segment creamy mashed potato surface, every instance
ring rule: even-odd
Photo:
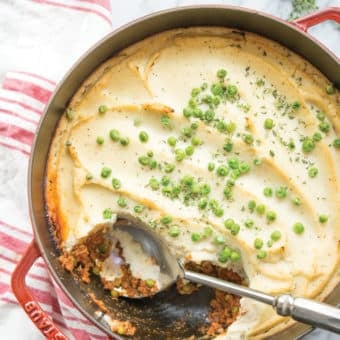
[[[340,158],[339,140],[340,128],[338,92],[321,73],[300,57],[276,43],[254,34],[223,28],[203,27],[167,31],[151,37],[124,50],[101,66],[83,85],[73,99],[60,122],[51,147],[47,175],[46,197],[51,220],[56,225],[62,249],[66,252],[98,224],[109,222],[117,211],[127,211],[139,217],[165,238],[174,255],[185,260],[198,262],[206,260],[218,265],[243,269],[250,287],[272,294],[286,293],[321,300],[331,291],[339,280],[340,200],[339,194]],[[221,338],[258,337],[274,333],[290,325],[292,321],[276,315],[271,307],[243,298],[241,302],[241,314]]]

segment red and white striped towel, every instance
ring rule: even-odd
[[[111,11],[110,0],[2,0],[0,6],[0,144],[0,338],[15,340],[43,338],[19,306],[10,288],[10,277],[16,265],[32,239],[32,232],[28,212],[26,188],[27,167],[31,146],[39,119],[57,83],[81,54],[103,36],[111,30]],[[29,272],[27,283],[45,311],[49,313],[58,327],[71,339],[105,339],[104,334],[82,316],[52,280],[42,259],[39,259]]]

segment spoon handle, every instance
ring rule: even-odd
[[[182,267],[184,274],[184,278],[190,281],[204,285],[233,294],[254,299],[267,304],[272,305],[278,314],[284,316],[289,316],[298,321],[331,331],[335,332],[340,334],[340,309],[323,303],[316,302],[312,300],[301,298],[294,298],[287,294],[280,295],[276,297],[263,293],[259,291],[236,284],[216,278],[206,275],[187,270]]]

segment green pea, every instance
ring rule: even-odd
[[[228,85],[226,88],[226,92],[227,96],[232,98],[235,97],[238,91],[238,88],[234,85]]]
[[[231,234],[235,236],[239,233],[240,229],[240,228],[239,224],[236,224],[236,223],[232,225],[230,229]]]
[[[211,192],[211,188],[209,184],[205,183],[203,185],[202,183],[199,187],[199,192],[202,196],[206,196]]]
[[[100,105],[98,108],[98,112],[102,114],[106,112],[107,112],[108,108],[106,105]]]
[[[225,121],[221,120],[217,122],[216,127],[218,131],[222,132],[226,132],[227,127],[227,123]]]
[[[228,261],[230,259],[232,251],[229,247],[225,246],[227,247],[224,247],[218,255],[218,258],[219,262],[224,263]]]
[[[205,227],[204,229],[203,236],[206,237],[210,237],[213,233],[213,231],[211,227]]]
[[[256,207],[256,211],[259,215],[263,215],[265,211],[265,206],[262,204],[261,204]]]
[[[229,218],[224,221],[224,225],[227,229],[231,229],[231,228],[235,223],[235,221],[231,218]]]
[[[170,178],[166,176],[163,176],[161,180],[162,187],[163,186],[167,186],[170,182]]]
[[[197,232],[191,234],[191,239],[193,242],[197,242],[201,240],[202,239],[202,235],[199,233],[195,233]]]
[[[336,138],[335,140],[334,138],[333,145],[335,148],[340,148],[340,138]]]
[[[264,128],[269,130],[273,128],[274,127],[274,123],[273,119],[270,118],[266,118],[264,122]]]
[[[252,212],[255,210],[256,206],[256,202],[254,200],[250,200],[248,203],[248,209]]]
[[[177,143],[177,138],[173,136],[170,136],[167,140],[168,145],[174,147]]]
[[[261,249],[263,246],[263,240],[259,238],[256,238],[254,241],[254,247],[257,249]]]
[[[185,127],[184,129],[183,127],[182,134],[184,136],[190,138],[192,137],[192,131],[189,127]]]
[[[231,123],[230,121],[227,125],[226,123],[226,130],[228,133],[232,133],[236,130],[236,126],[237,127],[235,123],[231,121]]]
[[[228,160],[228,164],[230,168],[234,169],[238,169],[239,167],[239,163],[237,159],[236,158],[232,158]]]
[[[302,148],[303,152],[308,153],[312,151],[315,147],[315,143],[314,143],[313,139],[312,139],[308,137],[304,139],[302,143]]]
[[[191,92],[191,96],[193,97],[197,97],[198,95],[201,91],[199,88],[193,88]]]
[[[121,207],[123,208],[127,206],[127,201],[124,197],[120,196],[117,201],[117,204]]]
[[[272,188],[268,187],[265,187],[263,190],[263,192],[264,196],[268,197],[272,197],[273,193],[273,192]]]
[[[276,213],[273,211],[268,211],[266,214],[267,221],[270,222],[274,222],[272,221],[276,220]]]
[[[233,143],[230,139],[226,139],[225,143],[223,145],[223,150],[227,152],[231,152],[233,148]]]
[[[187,146],[185,149],[185,152],[187,156],[189,156],[193,155],[194,151],[195,151],[194,146],[190,145],[191,146]]]
[[[273,245],[273,239],[272,241],[271,239],[267,241],[267,245],[270,249]]]
[[[323,121],[325,118],[326,117],[324,113],[320,111],[318,111],[316,115],[317,119],[321,121]]]
[[[119,141],[120,139],[120,132],[118,130],[114,129],[110,130],[109,134],[111,139],[114,141]]]
[[[121,137],[120,140],[120,144],[123,146],[127,146],[129,143],[130,142],[128,137]]]
[[[222,96],[224,91],[224,90],[223,86],[219,83],[214,83],[213,85],[212,83],[211,89],[211,93],[216,96]]]
[[[147,279],[146,278],[145,283],[148,288],[150,288],[154,287],[155,283],[156,283],[155,280],[151,279]]]
[[[259,259],[263,259],[267,256],[267,252],[264,250],[260,250],[257,254],[257,258]]]
[[[112,213],[111,209],[105,209],[103,212],[103,218],[106,219],[111,219],[112,215]]]
[[[318,173],[318,169],[316,167],[312,167],[308,169],[308,174],[310,178],[312,178],[316,177]]]
[[[65,144],[66,147],[68,147],[72,145],[71,141],[67,140]]]
[[[86,180],[89,181],[93,179],[93,175],[89,173],[86,175]]]
[[[138,127],[139,126],[140,126],[142,122],[141,118],[137,117],[138,118],[135,118],[133,122],[134,126]]]
[[[166,173],[170,173],[173,172],[174,168],[175,170],[175,165],[169,163],[165,163],[164,170]]]
[[[213,120],[215,116],[215,112],[211,110],[206,110],[208,111],[205,111],[204,115],[204,119],[209,122]]]
[[[190,128],[193,130],[197,130],[199,125],[198,126],[198,122],[193,122],[192,124],[191,122]]]
[[[241,162],[239,165],[239,169],[242,174],[244,174],[248,172],[249,172],[250,168],[250,165],[249,164],[245,162]]]
[[[207,207],[208,203],[208,199],[204,197],[202,198],[198,201],[198,207],[200,210],[204,210]]]
[[[191,108],[184,108],[183,111],[183,116],[187,118],[190,118],[193,114],[193,109]]]
[[[326,93],[330,95],[335,94],[335,89],[333,85],[331,84],[330,84],[326,86]]]
[[[166,215],[162,217],[161,220],[160,220],[163,225],[167,225],[171,223],[172,221],[172,216],[168,215]]]
[[[151,188],[151,189],[155,191],[159,189],[160,185],[157,179],[153,178],[152,177],[149,181],[149,185]]]
[[[231,199],[232,197],[232,189],[228,186],[226,186],[223,191],[224,197],[228,199]]]
[[[144,166],[146,166],[150,165],[151,159],[150,157],[144,156],[140,156],[138,159],[139,163]]]
[[[148,141],[149,137],[146,131],[141,131],[139,134],[139,138],[142,143],[146,143]]]
[[[245,143],[249,145],[253,143],[254,141],[254,137],[252,135],[248,134],[244,134],[242,138]]]
[[[217,245],[221,245],[225,243],[225,237],[222,235],[219,235],[215,236],[215,237],[213,242]]]
[[[253,164],[256,166],[258,166],[262,164],[262,160],[256,158],[256,159],[253,160]]]
[[[171,226],[168,231],[169,236],[174,237],[176,237],[180,235],[181,231],[181,230],[178,226],[174,225],[175,226]]]
[[[322,136],[319,132],[315,132],[317,133],[314,133],[312,139],[313,137],[313,141],[317,142],[322,140]]]
[[[221,79],[224,79],[226,77],[227,73],[228,72],[224,69],[219,69],[217,72],[217,77]]]
[[[139,213],[143,212],[144,208],[144,206],[142,205],[135,205],[134,208],[134,212]]]
[[[202,119],[203,117],[203,112],[202,110],[198,108],[194,108],[192,112],[192,115],[196,118]],[[198,128],[198,125],[197,126]]]
[[[109,177],[112,171],[111,169],[107,167],[103,167],[101,171],[101,177],[105,178]]]
[[[319,126],[320,131],[325,132],[323,133],[328,133],[330,130],[330,124],[327,122],[324,121],[320,123]]]
[[[194,182],[194,180],[193,176],[189,175],[185,175],[181,180],[181,183],[187,186],[192,186]]]
[[[195,136],[193,138],[192,136],[191,143],[193,146],[198,146],[202,144],[202,143],[201,139]]]
[[[293,231],[297,234],[302,234],[304,232],[304,228],[305,229],[303,224],[299,222],[298,222],[294,224],[293,227]]]
[[[328,216],[326,215],[319,215],[319,222],[322,223],[326,223],[328,220]]]
[[[297,206],[301,205],[301,199],[298,197],[296,197],[292,199],[293,204]]]
[[[271,238],[273,241],[277,241],[281,239],[281,232],[278,230],[276,230],[271,233]]]
[[[236,261],[240,260],[241,256],[239,252],[235,251],[232,251],[230,255],[231,262],[232,261]]]
[[[287,190],[288,188],[284,186],[280,186],[280,187],[276,189],[275,193],[276,197],[281,199],[286,197],[287,195]]]
[[[121,188],[121,182],[120,180],[116,178],[112,178],[112,187],[117,190]]]
[[[96,141],[98,145],[102,145],[104,142],[104,138],[102,136],[98,136],[96,139]]]
[[[223,177],[227,176],[229,172],[229,168],[226,166],[219,166],[216,171],[217,175]]]
[[[175,152],[175,157],[176,161],[180,162],[183,161],[186,155],[186,152],[184,150],[180,149],[176,149]]]
[[[210,172],[214,170],[215,166],[215,164],[211,162],[209,163],[208,164],[208,169]]]

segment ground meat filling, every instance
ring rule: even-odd
[[[113,249],[113,245],[109,238],[105,237],[105,230],[100,230],[91,234],[79,244],[74,247],[71,251],[60,256],[60,261],[63,267],[77,278],[85,283],[89,283],[91,279],[91,274],[100,275],[101,265],[108,257]],[[229,325],[233,323],[239,314],[240,298],[235,296],[215,289],[215,296],[210,302],[210,311],[208,315],[209,325],[202,330],[206,335],[212,336],[224,333]],[[110,291],[113,298],[117,298],[122,295],[131,297],[146,296],[151,296],[157,293],[158,289],[157,285],[133,276],[129,264],[123,263],[120,268],[122,275],[116,279],[108,281],[103,278],[100,278],[104,288]],[[236,273],[229,269],[217,266],[207,261],[200,262],[202,263],[189,262],[185,265],[187,269],[219,278],[240,284],[244,283],[241,277]],[[135,334],[135,329],[129,321],[124,321],[113,320],[111,330],[120,334],[131,335]],[[196,284],[180,279],[176,283],[177,290],[181,294],[191,294],[200,288]],[[123,250],[118,241],[114,246],[118,251],[119,255],[124,261]],[[107,312],[107,309],[98,302],[93,295],[92,300],[99,306],[102,311]]]
[[[210,305],[211,309],[208,315],[209,324],[210,325],[203,330],[206,334],[211,336],[223,333],[225,332],[227,327],[231,325],[236,319],[239,313],[240,301],[240,297],[219,290],[215,290],[215,297],[211,300]],[[241,277],[236,273],[229,269],[217,266],[207,261],[204,261],[199,264],[192,262],[186,264],[187,269],[212,276],[239,284],[244,283]],[[188,284],[192,286],[194,284],[190,283]]]

